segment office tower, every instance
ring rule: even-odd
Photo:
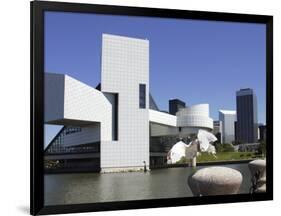
[[[222,121],[215,120],[217,121],[213,121],[213,133],[217,138],[219,143],[223,142],[222,141]]]
[[[220,110],[219,113],[219,119],[222,123],[222,143],[232,143],[235,139],[235,127],[236,115],[236,111],[230,110]]]
[[[236,134],[237,139],[236,142],[239,143],[253,143],[257,142],[258,136],[258,130],[257,109],[257,101],[256,96],[253,90],[249,88],[245,88],[247,89],[240,89],[240,90],[236,92],[236,96],[237,118],[237,136]]]
[[[264,141],[266,140],[266,125],[260,124],[259,127],[259,140]]]

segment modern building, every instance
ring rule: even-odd
[[[240,90],[236,92],[236,101],[237,117],[236,138],[237,138],[236,142],[239,143],[256,143],[258,139],[258,129],[257,108],[257,101],[256,96],[253,90],[249,88],[245,88],[247,89],[240,89]]]
[[[235,139],[235,127],[236,115],[236,111],[230,110],[219,110],[219,119],[222,123],[222,143],[228,143],[232,144]]]
[[[173,115],[174,115],[181,109],[186,107],[186,106],[185,102],[182,101],[178,99],[172,99],[170,100],[169,101],[169,113]]]
[[[261,141],[265,141],[266,139],[266,125],[260,124],[259,127],[259,140]]]
[[[68,161],[81,160],[85,164],[89,163],[104,172],[127,170],[140,170],[146,163],[147,168],[154,165],[164,163],[169,149],[167,145],[171,146],[175,144],[174,139],[196,133],[200,129],[213,130],[213,121],[209,116],[209,104],[201,104],[184,108],[173,115],[159,111],[158,107],[149,92],[149,41],[146,40],[113,35],[103,34],[102,39],[101,82],[97,88],[93,88],[67,75],[47,73],[45,75],[45,124],[63,125],[63,128],[47,147],[45,156],[45,160],[56,160],[58,156],[60,160]],[[72,153],[79,152],[79,157]]]
[[[213,133],[217,138],[219,143],[223,142],[222,141],[222,121],[220,121],[216,120],[218,121],[213,121]]]

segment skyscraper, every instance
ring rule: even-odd
[[[245,88],[247,89],[240,89],[240,90],[236,92],[236,99],[237,115],[236,142],[239,143],[253,143],[257,142],[258,136],[258,130],[257,109],[257,101],[256,96],[253,90],[249,88]]]
[[[213,133],[217,138],[219,143],[223,142],[222,141],[222,122],[220,121],[213,121]]]
[[[236,111],[230,110],[219,110],[219,119],[222,123],[222,143],[232,143],[235,139],[235,127],[236,115]]]
[[[185,108],[186,106],[185,102],[182,101],[178,99],[172,99],[170,100],[169,101],[169,113],[173,115],[177,114],[175,113],[178,112],[181,108]]]
[[[266,139],[266,125],[260,124],[259,127],[259,138],[261,141],[265,141]]]

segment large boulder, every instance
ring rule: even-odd
[[[238,171],[234,169],[226,167],[210,167],[204,168],[199,170],[189,177],[188,183],[194,196],[200,196],[217,195],[236,194],[238,193],[243,179],[242,174]]]
[[[261,159],[257,159],[259,160],[254,160],[249,163],[248,166],[252,175],[253,176],[257,174],[258,172],[261,179],[266,177],[266,161]]]
[[[266,160],[258,159],[259,160],[254,160],[249,163],[248,166],[250,170],[252,177],[252,191],[255,193],[261,193],[266,192]]]

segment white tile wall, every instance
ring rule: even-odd
[[[146,164],[149,165],[149,116],[148,112],[149,102],[149,41],[145,40],[105,34],[103,35],[102,50],[102,62],[101,85],[102,92],[118,93],[119,97],[118,115],[118,141],[101,141],[101,165],[102,169],[118,167],[138,167],[143,166],[143,161],[146,161]],[[139,109],[139,84],[146,84],[146,109]]]
[[[176,113],[177,119],[177,126],[182,127],[189,127],[200,128],[204,128],[212,130],[213,128],[213,119],[209,117],[209,104],[198,104],[196,105],[190,106],[182,109]]]
[[[149,110],[149,121],[152,122],[160,124],[168,125],[169,126],[176,127],[177,125],[177,117],[174,115],[173,115],[166,113],[153,110]]]
[[[64,125],[69,125],[69,120],[76,121],[77,124],[73,123],[70,125],[78,125],[81,123],[85,123],[95,125],[100,122],[100,138],[105,141],[112,140],[112,106],[110,102],[103,94],[103,93],[79,81],[66,75],[60,74],[53,75],[51,74],[46,74],[48,86],[46,86],[45,94],[48,96],[45,99],[45,123],[54,123]]]
[[[74,119],[97,122],[101,122],[101,140],[106,140],[104,141],[112,140],[112,106],[110,102],[101,92],[66,75],[65,80],[65,102],[64,119]]]

